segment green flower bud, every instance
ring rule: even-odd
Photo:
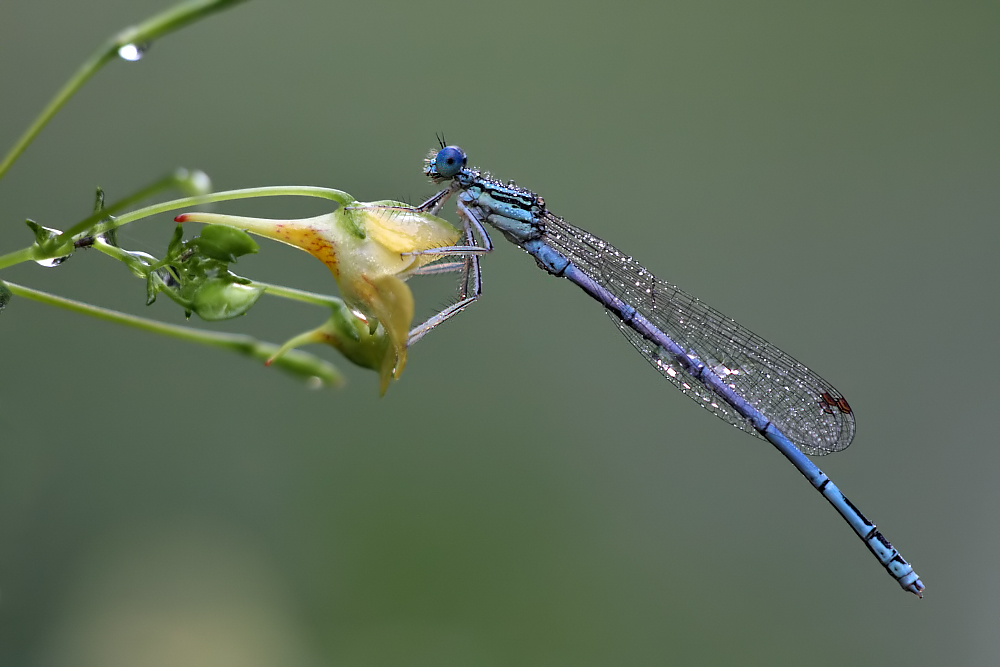
[[[204,320],[209,321],[216,321],[230,319],[245,314],[256,302],[265,291],[262,287],[246,285],[235,282],[227,275],[208,279],[199,284],[191,299],[191,310]]]

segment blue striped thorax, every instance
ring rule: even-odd
[[[500,231],[512,242],[518,245],[541,237],[544,232],[545,201],[542,197],[511,182],[505,184],[490,175],[468,167],[466,154],[459,146],[445,146],[428,156],[424,172],[436,183],[451,180],[454,188],[461,191],[458,200],[482,213],[482,219]]]

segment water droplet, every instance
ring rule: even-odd
[[[311,376],[307,381],[307,388],[313,390],[317,390],[322,389],[325,385],[323,379],[317,376]]]
[[[170,288],[176,288],[180,285],[171,272],[165,267],[163,267],[154,272],[166,287]],[[135,255],[139,253],[131,253]]]
[[[70,255],[66,255],[42,260],[35,260],[36,263],[41,266],[47,268],[52,268],[61,264],[67,260]],[[49,233],[49,238],[53,238],[62,234],[61,230],[53,228],[39,226],[38,229],[42,229]]]
[[[61,264],[69,258],[69,254],[64,256],[43,260],[35,260],[38,265],[48,268],[52,268]]]
[[[203,171],[196,170],[191,173],[189,178],[191,190],[196,194],[206,194],[212,192],[212,185],[210,177]]]
[[[148,48],[148,45],[142,44],[136,44],[130,43],[119,48],[118,53],[119,57],[127,61],[137,61],[141,59]]]
[[[149,266],[158,262],[157,258],[153,256],[148,253],[140,251],[125,251],[130,255],[138,259],[147,266]]]

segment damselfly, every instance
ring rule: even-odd
[[[450,197],[457,194],[458,213],[465,226],[465,245],[437,248],[416,254],[464,255],[464,261],[440,265],[438,270],[463,270],[464,278],[459,300],[410,332],[410,344],[475,301],[481,293],[479,256],[494,247],[484,225],[492,226],[534,258],[538,266],[553,275],[570,280],[603,305],[624,335],[648,362],[685,394],[726,422],[771,442],[806,478],[830,502],[903,589],[922,597],[924,586],[917,574],[876,528],[804,454],[823,455],[846,449],[855,435],[855,419],[848,401],[830,384],[777,347],[673,285],[663,281],[606,242],[550,213],[541,196],[468,167],[466,153],[456,146],[446,146],[442,139],[440,149],[429,154],[424,173],[435,182],[449,184],[418,208],[436,214]]]

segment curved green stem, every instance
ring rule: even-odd
[[[0,179],[6,173],[17,159],[51,119],[61,108],[83,85],[90,77],[115,56],[118,48],[112,48],[112,40],[108,40],[93,53],[55,96],[11,149],[0,164]]]
[[[144,278],[149,275],[150,268],[136,257],[124,249],[109,244],[102,239],[99,239],[94,243],[93,248],[104,254],[125,264],[135,276]]]
[[[107,321],[174,338],[227,350],[264,362],[272,358],[281,347],[245,335],[207,331],[185,326],[169,324],[116,311],[73,300],[5,281],[6,286],[12,294]],[[303,379],[318,378],[324,385],[341,385],[344,379],[333,365],[313,355],[297,350],[291,350],[274,360],[273,364]]]
[[[113,215],[126,208],[163,190],[176,187],[185,190],[195,189],[200,181],[209,182],[208,177],[201,172],[178,168],[173,172],[108,206],[95,211],[59,236],[60,245],[67,244],[77,236],[87,233],[99,221]],[[21,250],[0,256],[0,269],[31,260],[49,259],[45,256],[40,256],[38,245],[33,245]],[[125,261],[122,257],[114,256],[118,259]]]
[[[336,189],[313,186],[268,186],[225,191],[173,200],[153,205],[127,213],[113,220],[92,227],[91,233],[96,235],[152,215],[203,204],[217,202],[260,197],[287,196],[309,196],[335,201],[342,207],[356,201],[347,193]]]
[[[149,216],[201,204],[258,197],[287,196],[307,196],[321,198],[333,201],[342,207],[356,201],[347,193],[336,189],[313,186],[272,186],[226,191],[184,198],[156,204],[136,210],[109,221],[95,225],[94,222],[112,214],[111,212],[148,195],[155,189],[161,189],[164,183],[174,178],[169,177],[119,202],[108,208],[97,211],[61,234],[59,238],[68,241],[81,231],[87,231],[94,236]],[[47,258],[36,256],[36,246],[29,247],[0,256],[0,270],[27,261]]]
[[[122,199],[117,201],[112,204],[94,212],[90,215],[74,225],[60,235],[60,239],[66,241],[78,235],[89,231],[91,227],[101,220],[109,216],[114,215],[132,205],[166,189],[177,188],[190,190],[190,185],[194,176],[200,176],[207,183],[209,178],[199,171],[192,172],[183,168],[178,168],[177,170]]]
[[[51,119],[65,104],[98,70],[115,57],[121,47],[131,44],[144,44],[206,16],[244,0],[191,0],[181,3],[135,26],[128,27],[104,42],[81,66],[53,98],[0,163],[0,179]]]
[[[36,256],[35,252],[36,246],[32,245],[20,250],[5,254],[0,256],[0,270],[20,263],[28,261],[35,260]]]
[[[251,285],[265,288],[266,293],[283,298],[290,299],[319,306],[334,307],[339,307],[344,305],[344,301],[337,297],[268,283],[257,281],[252,281]]]

